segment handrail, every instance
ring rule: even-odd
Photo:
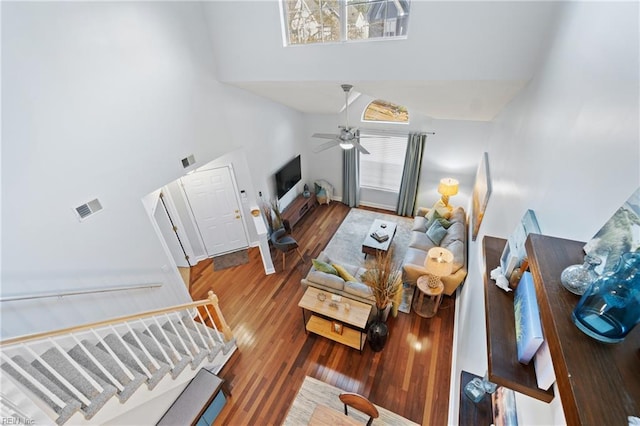
[[[163,283],[151,283],[149,284],[142,284],[126,286],[108,287],[96,289],[78,290],[68,291],[64,292],[31,294],[20,296],[16,296],[0,297],[0,302],[34,299],[56,297],[61,297],[73,295],[88,294],[121,291],[150,288],[155,288],[163,286]]]
[[[0,342],[0,347],[44,338],[63,335],[75,332],[89,330],[119,322],[124,322],[136,319],[146,318],[165,313],[208,305],[212,305],[224,335],[228,339],[232,339],[232,333],[219,308],[217,296],[212,291],[208,291],[208,298],[198,301],[140,313],[110,319],[82,325],[70,327],[58,330],[26,335],[8,339]]]

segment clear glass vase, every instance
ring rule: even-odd
[[[597,257],[586,255],[583,264],[572,265],[564,269],[561,275],[561,282],[564,287],[571,292],[577,295],[583,295],[586,290],[593,282],[597,280],[599,276],[595,270],[595,269],[602,261]]]
[[[640,252],[623,253],[614,272],[601,275],[585,292],[572,313],[572,318],[575,325],[586,334],[595,339],[607,343],[616,343],[622,341],[635,325],[640,322]]]

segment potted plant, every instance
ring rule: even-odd
[[[367,335],[371,348],[376,352],[382,350],[386,342],[388,334],[388,328],[386,323],[386,319],[390,309],[395,317],[397,310],[402,297],[403,290],[401,269],[398,263],[393,261],[393,247],[387,252],[377,251],[375,258],[367,264],[367,270],[362,276],[362,281],[371,288],[376,301],[377,314],[375,318],[369,325]]]
[[[269,234],[270,234],[283,226],[283,221],[277,199],[272,199],[267,202],[261,202],[260,207],[267,223],[268,229]]]

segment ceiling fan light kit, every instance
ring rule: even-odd
[[[353,86],[348,84],[343,84],[341,86],[345,94],[345,126],[339,126],[340,130],[340,134],[334,134],[316,133],[311,136],[313,137],[327,139],[331,139],[331,141],[320,145],[316,148],[315,152],[320,152],[338,145],[344,150],[348,150],[355,147],[358,151],[364,154],[370,154],[360,143],[356,128],[349,127],[348,116],[348,108],[349,104],[348,100],[349,94]]]

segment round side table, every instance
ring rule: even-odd
[[[413,307],[414,311],[421,317],[430,318],[436,315],[441,302],[444,286],[440,281],[437,287],[433,288],[428,286],[429,279],[429,275],[423,275],[418,278],[417,283],[417,287],[419,291],[418,297],[414,298]]]

